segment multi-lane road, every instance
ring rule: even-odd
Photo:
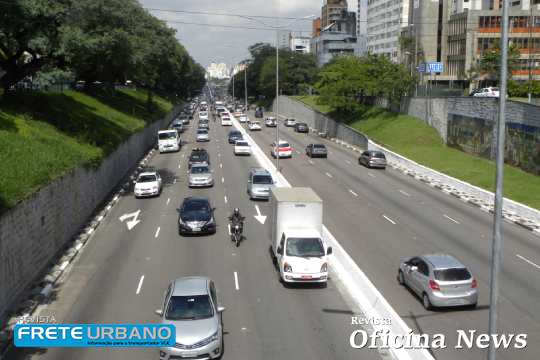
[[[373,350],[349,348],[349,336],[356,327],[351,326],[351,315],[357,311],[343,289],[346,285],[330,280],[327,288],[307,287],[285,288],[280,284],[269,255],[269,223],[262,224],[255,219],[257,205],[263,215],[269,215],[268,203],[249,201],[246,190],[248,168],[258,165],[254,157],[235,157],[225,137],[230,129],[210,121],[211,142],[202,145],[194,142],[194,123],[183,136],[185,144],[180,153],[154,155],[150,165],[159,170],[165,182],[164,191],[158,198],[136,200],[131,193],[126,194],[102,224],[63,280],[53,300],[41,313],[54,315],[57,321],[69,323],[108,322],[156,322],[155,309],[160,308],[163,292],[171,279],[188,275],[206,275],[216,281],[222,305],[227,308],[223,315],[225,347],[224,359],[375,359],[385,356]],[[290,142],[295,149],[293,158],[280,160],[281,171],[292,186],[311,186],[324,201],[324,223],[398,313],[417,333],[446,334],[448,348],[432,352],[437,359],[485,359],[485,349],[454,350],[457,329],[477,329],[480,334],[487,331],[491,232],[491,216],[454,198],[392,170],[370,170],[357,165],[357,155],[337,145],[310,134],[297,134],[290,128],[280,127],[281,138]],[[501,278],[500,333],[528,333],[528,347],[524,350],[500,351],[499,359],[540,359],[540,239],[513,224],[505,223],[503,227],[505,240]],[[433,252],[451,253],[470,267],[478,281],[480,298],[477,309],[426,311],[419,300],[396,282],[397,267],[402,257]],[[177,209],[183,198],[191,195],[206,195],[216,208],[218,231],[214,236],[180,237],[177,232]],[[155,349],[51,349],[35,352],[10,352],[8,359],[36,358],[57,359],[144,359],[158,356]],[[189,189],[187,185],[187,159],[191,148],[200,146],[209,149],[216,186],[208,189]],[[229,240],[226,218],[234,207],[239,207],[248,219],[245,227],[247,240],[237,249]],[[328,159],[310,159],[304,155],[305,146],[311,142],[324,142],[329,150]],[[263,127],[262,131],[249,134],[268,155],[271,142],[275,140],[275,130]],[[131,231],[118,218],[139,210],[139,222]]]

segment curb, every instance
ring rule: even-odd
[[[49,300],[58,281],[69,266],[77,257],[85,245],[99,226],[119,201],[121,195],[125,193],[131,185],[131,181],[125,183],[120,182],[110,196],[109,200],[105,201],[101,208],[96,209],[95,213],[87,225],[82,227],[79,233],[70,241],[65,246],[62,254],[57,257],[52,263],[53,265],[46,271],[42,279],[34,284],[28,294],[27,299],[22,301],[11,313],[8,317],[6,324],[0,331],[0,360],[2,360],[5,354],[10,348],[12,341],[12,334],[14,326],[24,317],[31,317],[34,313],[39,305],[46,304]],[[131,173],[125,176],[129,179],[135,178],[154,155],[155,150],[151,149],[135,166]]]

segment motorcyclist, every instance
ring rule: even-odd
[[[243,229],[243,223],[245,219],[245,217],[241,215],[239,208],[235,208],[231,216],[229,216],[229,219],[233,227],[238,224],[239,226],[240,224],[240,233],[242,233]]]

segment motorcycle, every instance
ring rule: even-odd
[[[231,240],[235,242],[236,247],[238,247],[243,238],[242,233],[242,225],[240,222],[233,223],[231,223]]]

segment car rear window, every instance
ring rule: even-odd
[[[256,175],[254,176],[253,177],[253,183],[256,184],[263,184],[268,185],[272,184],[272,177],[268,175]]]
[[[312,147],[319,149],[325,149],[325,145],[321,144],[316,144]]]
[[[465,268],[450,268],[452,269],[434,270],[435,279],[442,281],[460,281],[469,280],[472,276],[469,271]]]
[[[249,144],[245,141],[237,141],[235,144],[235,145],[240,146],[249,146]]]
[[[158,137],[159,137],[160,140],[175,139],[177,135],[176,132],[168,132],[164,133],[159,133]]]
[[[279,147],[290,147],[290,144],[288,143],[281,143],[280,142]]]
[[[374,153],[372,153],[371,156],[375,158],[383,158],[384,160],[385,156],[384,153],[376,152]]]

